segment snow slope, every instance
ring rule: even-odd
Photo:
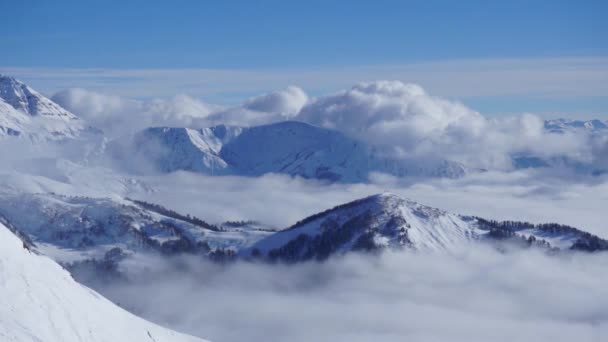
[[[225,174],[249,176],[256,176],[268,173],[283,173],[295,176],[344,182],[365,182],[371,172],[385,173],[400,177],[444,177],[455,178],[463,176],[468,170],[460,164],[451,161],[407,160],[391,157],[394,153],[387,147],[372,146],[360,141],[352,139],[339,132],[310,125],[302,122],[287,121],[272,124],[245,128],[221,126],[196,130],[187,128],[149,128],[130,137],[118,139],[109,144],[108,152],[112,157],[125,161],[125,165],[133,165],[133,160],[149,163],[156,170],[166,172],[185,170],[210,174]]]
[[[34,140],[60,140],[77,138],[85,134],[99,134],[98,130],[88,127],[84,121],[23,83],[13,78],[0,74],[0,137],[17,136],[24,137]]]
[[[175,332],[148,322],[122,309],[92,290],[79,284],[73,280],[70,274],[50,259],[32,252],[24,247],[24,243],[0,223],[0,303],[0,340],[8,342],[118,342],[122,341],[127,342],[145,341],[150,342],[194,342],[203,340]]]

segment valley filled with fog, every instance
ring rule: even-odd
[[[492,249],[470,246],[468,250],[450,254],[391,252],[374,256],[349,255],[321,263],[313,262],[289,266],[243,263],[220,266],[187,259],[164,264],[154,271],[134,276],[134,281],[99,287],[100,291],[117,303],[148,319],[180,331],[221,341],[263,340],[270,341],[371,341],[392,341],[406,339],[421,341],[536,341],[540,340],[569,341],[575,339],[600,342],[608,331],[608,292],[603,284],[607,281],[604,270],[608,265],[607,255],[585,255],[551,256],[531,251],[502,254]]]

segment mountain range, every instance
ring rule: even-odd
[[[334,182],[366,182],[371,172],[385,173],[398,177],[437,177],[458,178],[470,171],[462,164],[445,160],[404,159],[394,157],[389,147],[373,146],[346,136],[338,131],[326,129],[295,121],[286,121],[266,125],[251,127],[233,127],[224,125],[200,129],[160,127],[147,129],[130,136],[108,143],[108,149],[113,159],[127,161],[137,160],[141,163],[123,163],[138,168],[147,167],[160,172],[170,172],[178,170],[184,170],[213,175],[259,176],[268,173],[279,173]]]
[[[96,198],[50,194],[0,193],[0,217],[29,240],[33,249],[50,256],[63,265],[82,271],[90,271],[90,267],[112,273],[119,270],[121,264],[134,258],[145,264],[148,256],[165,258],[180,255],[201,255],[211,260],[258,259],[272,261],[299,262],[313,259],[320,260],[350,252],[372,252],[403,249],[448,253],[467,248],[470,244],[485,243],[542,248],[552,252],[575,250],[592,252],[608,250],[608,241],[573,227],[556,224],[534,224],[526,222],[501,222],[470,216],[450,213],[387,193],[380,194],[349,202],[305,218],[291,226],[279,230],[257,222],[240,222],[210,223],[196,217],[140,200],[121,198]],[[121,276],[117,273],[108,276]]]

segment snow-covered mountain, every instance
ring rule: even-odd
[[[77,138],[85,134],[99,134],[98,130],[90,127],[83,121],[51,100],[31,88],[25,84],[11,77],[0,74],[0,137],[15,136],[25,137],[34,140],[60,140]]]
[[[371,172],[385,173],[399,177],[444,177],[455,178],[463,176],[468,170],[462,165],[451,161],[410,160],[394,158],[388,147],[371,146],[361,141],[352,139],[337,131],[326,129],[295,121],[288,121],[266,125],[245,128],[222,126],[195,130],[186,128],[150,128],[132,136],[114,141],[109,144],[108,150],[112,156],[132,166],[134,160],[163,172],[185,170],[210,174],[227,174],[249,176],[256,176],[268,173],[282,173],[302,177],[344,182],[357,182],[366,181]]]
[[[584,130],[588,132],[596,132],[602,130],[608,130],[608,120],[604,121],[598,119],[588,120],[581,120],[565,119],[562,118],[558,119],[545,120],[544,124],[544,128],[549,132],[557,133],[561,133],[568,130]]]
[[[249,248],[241,251],[241,255],[247,257],[251,256],[291,262],[313,259],[322,260],[332,255],[358,250],[369,251],[384,249],[412,248],[416,250],[449,251],[465,248],[469,242],[496,241],[506,241],[525,246],[531,245],[558,250],[584,250],[589,251],[608,250],[608,242],[590,234],[571,227],[555,224],[546,224],[536,225],[524,222],[497,222],[470,216],[457,215],[411,201],[392,194],[385,193],[357,200],[309,217],[286,229],[264,238]]]
[[[0,340],[7,342],[41,341],[48,342],[134,342],[138,341],[145,342],[194,342],[203,340],[169,330],[146,321],[119,307],[92,290],[76,282],[67,271],[53,261],[30,250],[27,245],[11,232],[4,224],[0,223],[0,303]]]

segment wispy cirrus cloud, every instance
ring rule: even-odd
[[[297,84],[312,95],[338,90],[363,80],[392,79],[417,83],[436,95],[457,98],[517,96],[552,98],[595,97],[608,97],[608,57],[560,57],[554,58],[466,59],[387,65],[372,65],[336,67],[244,69],[173,69],[47,68],[39,67],[25,68],[2,66],[0,71],[18,77],[44,92],[51,94],[67,88],[78,87],[128,97],[166,97],[181,93],[186,93],[213,102],[233,104],[245,97]]]

